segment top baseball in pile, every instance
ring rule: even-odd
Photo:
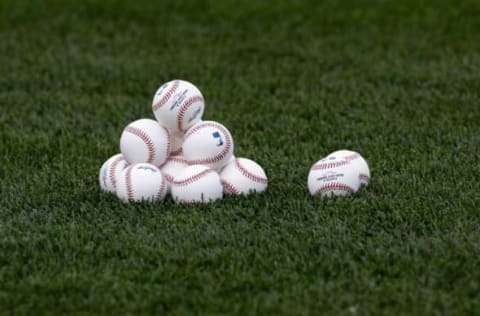
[[[266,190],[268,182],[264,169],[252,159],[234,157],[234,142],[230,131],[219,122],[202,120],[205,107],[204,97],[198,88],[190,82],[182,80],[172,80],[160,86],[153,97],[152,108],[155,119],[142,118],[129,123],[123,130],[120,140],[120,153],[109,158],[102,166],[99,173],[99,182],[102,190],[115,193],[122,201],[161,201],[170,193],[176,203],[202,203],[221,199],[224,194],[243,195]]]

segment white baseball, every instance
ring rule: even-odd
[[[319,195],[324,197],[337,196],[346,196],[356,192],[360,186],[360,182],[358,176],[358,172],[350,162],[346,160],[334,157],[329,157],[317,161],[311,168],[308,175],[308,188],[312,196],[317,196]]]
[[[338,150],[328,155],[328,158],[332,156],[342,158],[351,162],[356,169],[358,170],[359,174],[360,184],[366,186],[369,184],[371,176],[370,171],[368,164],[364,158],[357,152],[349,150]]]
[[[164,199],[166,195],[166,183],[160,170],[155,165],[147,163],[139,163],[130,165],[117,179],[116,194],[121,200],[126,202],[131,201],[139,202],[142,201],[160,201]]]
[[[198,88],[190,82],[176,79],[163,84],[155,93],[152,104],[152,109],[156,119],[164,126],[171,130],[173,133],[184,131],[202,119],[205,104],[203,96]]]
[[[170,133],[166,128],[160,125],[157,121],[150,119],[139,119],[127,125],[123,131],[120,140],[120,149],[125,159],[130,163],[150,163],[156,166],[162,165],[170,155],[171,145]]]
[[[178,175],[174,179],[171,189],[172,196],[177,203],[205,203],[221,199],[223,195],[223,189],[220,177],[216,171],[204,165],[191,165],[186,168]]]
[[[115,193],[116,184],[118,176],[122,171],[128,167],[128,162],[124,158],[122,154],[114,155],[104,162],[99,172],[99,182],[101,190],[103,191]]]
[[[190,165],[200,164],[205,165],[213,169],[218,171],[229,162],[233,154],[234,146],[231,134],[226,127],[219,123],[214,121],[201,121],[190,128],[185,134],[182,149],[183,147],[183,155]]]
[[[179,175],[182,170],[189,166],[187,162],[182,155],[177,155],[179,156],[172,156],[168,158],[166,162],[160,169],[163,175],[167,185],[167,194],[171,193],[171,186],[173,182],[175,177]]]
[[[264,191],[267,189],[268,181],[265,171],[259,164],[252,160],[245,158],[236,158],[235,160],[223,168],[220,174],[225,193],[229,194],[238,195],[242,194],[247,195],[250,193],[255,192],[259,193]]]

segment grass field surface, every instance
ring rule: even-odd
[[[239,315],[480,315],[480,127],[480,6],[477,1],[159,1],[25,1],[1,0],[0,13],[0,315],[112,314]],[[176,205],[170,198],[162,204],[125,204],[98,189],[98,171],[105,159],[119,152],[119,138],[126,124],[141,117],[152,118],[151,101],[159,85],[175,78],[190,80],[200,88],[207,102],[203,119],[219,121],[229,128],[235,140],[235,156],[254,159],[266,169],[270,186],[264,194],[247,197],[230,197],[208,205],[192,206]],[[345,148],[360,152],[368,161],[372,174],[371,184],[350,198],[324,199],[310,197],[306,185],[308,170],[314,162],[333,151]]]

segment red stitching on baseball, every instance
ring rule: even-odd
[[[269,179],[255,175],[249,171],[241,165],[238,159],[235,160],[235,165],[240,172],[246,177],[251,180],[258,183],[267,184]]]
[[[126,131],[135,135],[141,139],[146,144],[148,152],[148,157],[146,162],[148,163],[152,163],[155,157],[155,155],[154,144],[152,140],[145,132],[138,128],[131,126],[127,126]]]
[[[344,159],[349,161],[354,160],[360,157],[361,156],[357,153],[354,153],[350,155],[344,157]]]
[[[240,191],[236,188],[230,182],[223,180],[222,181],[223,187],[229,192],[235,194],[240,194]]]
[[[183,153],[183,149],[184,148],[180,147],[175,151],[171,151],[170,155],[172,156],[176,156],[181,154]]]
[[[167,103],[167,101],[171,98],[178,87],[180,83],[179,80],[175,80],[170,88],[166,91],[164,95],[157,103],[152,106],[154,112],[158,110],[160,108]]]
[[[109,177],[112,184],[113,188],[116,188],[116,180],[114,175],[116,166],[117,166],[120,161],[124,160],[123,156],[119,156],[110,164],[109,171]]]
[[[349,193],[353,193],[355,190],[351,187],[345,184],[336,182],[332,182],[334,183],[329,183],[321,187],[315,191],[314,195],[319,195],[317,194],[322,193],[334,190],[340,190],[345,191]]]
[[[203,97],[199,95],[196,95],[189,98],[183,102],[180,108],[179,112],[177,116],[177,126],[178,130],[182,131],[183,129],[183,119],[186,112],[190,107],[193,103],[198,102],[204,102],[204,101]]]
[[[186,161],[184,158],[174,157],[176,156],[172,156],[168,158],[167,162],[172,162],[188,165],[187,159]]]
[[[163,177],[164,175],[165,180],[170,183],[173,183],[174,179],[174,177],[173,176],[169,174],[164,172]]]
[[[365,181],[365,182],[369,182],[370,181],[370,177],[368,175],[364,174],[360,173],[362,174],[359,174],[359,179]]]
[[[330,161],[322,162],[318,163],[313,166],[312,167],[310,170],[321,170],[328,169],[332,168],[339,167],[349,164],[349,161],[345,160],[341,160],[343,161],[339,161],[329,162]]]
[[[230,135],[228,131],[222,126],[216,123],[204,122],[192,129],[188,130],[185,136],[185,142],[188,137],[200,129],[204,127],[210,127],[217,128],[221,130],[225,137],[225,144],[224,148],[221,153],[212,157],[208,157],[206,158],[189,161],[189,164],[193,165],[196,164],[210,164],[215,163],[224,159],[226,154],[229,152],[232,145]]]
[[[215,171],[211,169],[207,169],[195,175],[185,179],[181,180],[174,180],[173,183],[174,185],[181,186],[185,186],[193,183],[199,180],[204,176]]]
[[[164,194],[164,192],[166,189],[166,185],[164,180],[162,178],[162,183],[158,192],[157,193],[155,197],[156,200],[160,200]]]
[[[127,168],[125,176],[126,178],[126,184],[127,194],[128,200],[133,200],[134,196],[133,188],[132,184],[131,173],[133,166],[131,166]]]
[[[167,143],[166,156],[164,157],[169,157],[171,153],[171,136],[169,130],[166,128],[163,129],[166,131],[167,135]]]

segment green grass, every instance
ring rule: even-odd
[[[2,0],[0,8],[0,315],[119,314],[162,314],[305,315],[310,314],[459,315],[480,313],[480,164],[480,7],[476,1],[278,1],[166,1],[153,5],[151,1],[69,1],[51,0],[39,2]],[[96,177],[103,161],[119,151],[119,138],[125,124],[142,117],[153,118],[150,105],[157,86],[174,78],[188,79],[200,88],[207,102],[204,118],[221,122],[234,134],[236,156],[252,158],[264,166],[271,182],[265,194],[243,198],[227,198],[212,204],[193,207],[178,205],[169,200],[162,204],[124,204],[111,195],[100,193]],[[348,199],[319,199],[310,197],[305,183],[310,165],[330,152],[342,148],[359,151],[368,160],[372,174],[371,185]]]

